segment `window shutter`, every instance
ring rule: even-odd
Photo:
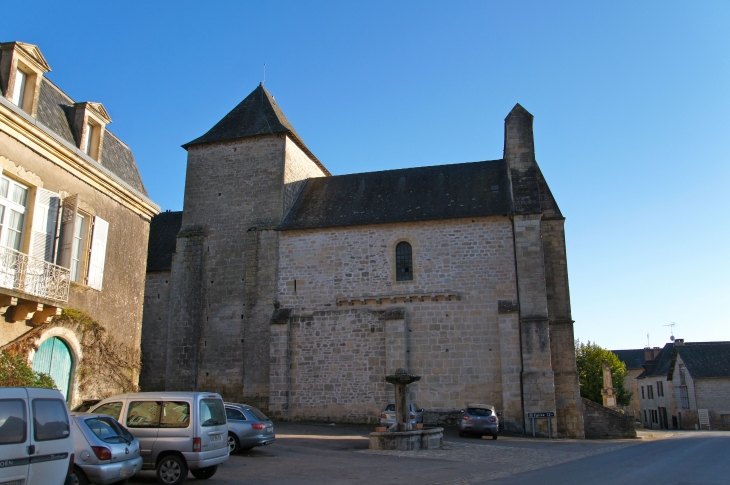
[[[36,193],[29,252],[30,256],[49,262],[53,262],[54,247],[60,199],[59,195],[41,188],[37,188]]]
[[[102,285],[106,251],[109,223],[99,217],[94,217],[93,230],[90,255],[89,259],[88,286],[98,290],[102,290]]]
[[[63,199],[62,204],[60,239],[58,249],[57,264],[66,268],[70,268],[73,244],[74,236],[74,231],[76,220],[78,204],[78,194],[71,196]]]

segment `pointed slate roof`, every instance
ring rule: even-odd
[[[186,149],[191,146],[246,138],[255,136],[280,133],[284,133],[290,136],[293,140],[328,176],[330,173],[306,146],[282,111],[276,103],[272,95],[260,83],[257,88],[207,132],[202,136],[181,146]]]

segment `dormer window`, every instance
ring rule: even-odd
[[[103,140],[106,124],[110,123],[111,119],[101,103],[83,102],[74,104],[74,130],[77,137],[77,147],[92,159],[101,162]]]
[[[0,43],[0,83],[2,87],[4,97],[33,117],[36,113],[41,83],[44,73],[49,72],[50,68],[41,53],[37,46],[20,42]]]
[[[15,83],[14,87],[11,101],[19,107],[23,109],[23,101],[24,101],[28,75],[19,69],[17,69],[15,79]]]

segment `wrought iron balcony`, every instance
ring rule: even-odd
[[[43,260],[32,257],[28,255],[6,247],[0,247],[0,287],[20,291],[35,296],[59,302],[67,302],[69,297],[70,277],[70,270]]]

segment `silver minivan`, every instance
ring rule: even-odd
[[[57,390],[34,388],[0,388],[0,485],[70,485],[76,481],[73,472],[74,456],[74,440],[66,403],[61,393]]]
[[[188,469],[197,479],[206,479],[214,476],[218,465],[225,462],[229,455],[227,440],[228,430],[223,401],[219,394],[199,392],[147,392],[118,395],[105,399],[89,411],[93,413],[110,415],[119,421],[139,440],[144,469],[155,470],[159,482],[166,485],[180,485],[187,479]]]

